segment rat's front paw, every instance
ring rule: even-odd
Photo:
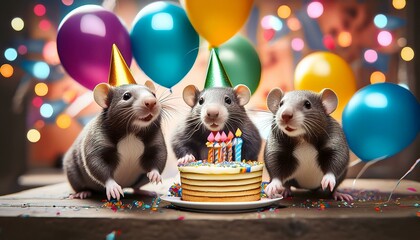
[[[192,154],[188,154],[183,157],[179,159],[178,160],[178,165],[186,164],[195,160],[195,158]]]
[[[120,195],[124,196],[123,190],[122,189],[120,185],[115,182],[116,181],[112,179],[108,179],[105,185],[106,189],[106,195],[108,200],[110,200],[112,195],[112,198],[116,198],[119,202],[120,198]]]
[[[336,184],[336,179],[333,173],[328,173],[324,175],[323,178],[321,182],[321,186],[323,190],[327,189],[329,186],[329,188],[331,192],[333,191]]]
[[[158,170],[155,169],[147,173],[147,177],[149,178],[150,182],[154,183],[158,184],[156,183],[162,182],[162,179],[160,173],[159,174]]]
[[[271,182],[271,183],[267,185],[267,186],[264,190],[268,197],[273,198],[278,194],[281,192],[283,192],[285,189],[282,184],[280,180],[276,178],[274,178]]]

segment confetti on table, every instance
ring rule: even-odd
[[[115,230],[110,233],[106,235],[106,240],[115,240],[117,235],[118,237],[121,233],[121,231],[119,230]]]

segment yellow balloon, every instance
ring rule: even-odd
[[[248,17],[253,4],[253,0],[184,0],[185,8],[190,21],[197,32],[210,43],[211,47],[216,47],[227,41],[237,33],[246,21]]]
[[[294,78],[294,86],[296,90],[310,90],[318,92],[325,88],[331,88],[337,95],[339,101],[337,109],[330,115],[340,122],[341,120],[342,113],[346,105],[356,91],[356,83],[355,76],[351,68],[346,61],[337,55],[329,52],[316,52],[308,55],[301,60],[296,66]]]

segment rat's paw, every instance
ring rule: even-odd
[[[283,197],[284,198],[286,198],[292,195],[292,191],[291,191],[290,187],[285,187],[287,188],[283,188],[285,189],[280,193]]]
[[[91,191],[80,191],[82,192],[78,192],[74,194],[72,194],[68,197],[71,199],[77,198],[82,199],[84,199],[89,197],[93,194],[92,193]]]
[[[344,201],[342,200],[349,202],[353,201],[353,197],[349,194],[343,193],[337,191],[333,193],[333,197],[335,200],[339,200]]]
[[[147,177],[149,178],[150,182],[154,183],[158,184],[156,183],[162,182],[162,178],[159,172],[157,172],[159,171],[155,169],[147,173]]]
[[[111,179],[109,179],[106,183],[105,185],[106,189],[106,195],[108,200],[110,200],[112,195],[112,198],[116,198],[118,202],[120,200],[120,196],[123,196],[124,198],[124,194],[122,189],[120,185],[115,182],[115,180]]]
[[[336,179],[333,173],[328,173],[324,175],[323,178],[321,182],[321,186],[323,190],[327,189],[329,186],[329,188],[331,192],[333,191],[336,184]]]
[[[284,192],[285,189],[282,184],[280,180],[276,178],[274,178],[271,182],[271,183],[267,185],[267,186],[264,190],[268,197],[273,198],[278,194],[281,192]]]
[[[192,154],[188,154],[183,157],[179,159],[178,160],[178,165],[186,164],[195,160],[195,158]]]

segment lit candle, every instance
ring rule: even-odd
[[[227,137],[228,138],[227,149],[227,159],[228,161],[232,161],[232,147],[233,145],[232,140],[234,137],[233,133],[230,130]]]
[[[207,139],[208,141],[206,144],[209,149],[208,152],[208,156],[207,160],[209,163],[213,163],[214,161],[214,134],[211,132],[208,137]]]
[[[227,134],[226,136],[225,132],[222,132],[220,140],[221,140],[221,153],[222,153],[221,157],[221,161],[226,161],[227,159],[227,142],[226,144],[227,138]]]
[[[214,154],[215,155],[214,160],[215,164],[216,162],[220,162],[222,161],[221,157],[222,158],[221,146],[220,144],[221,136],[219,132],[218,132],[215,137]]]
[[[235,145],[235,161],[239,161],[239,163],[242,159],[242,147],[243,141],[241,137],[242,133],[242,131],[238,128],[235,134],[236,138]]]

